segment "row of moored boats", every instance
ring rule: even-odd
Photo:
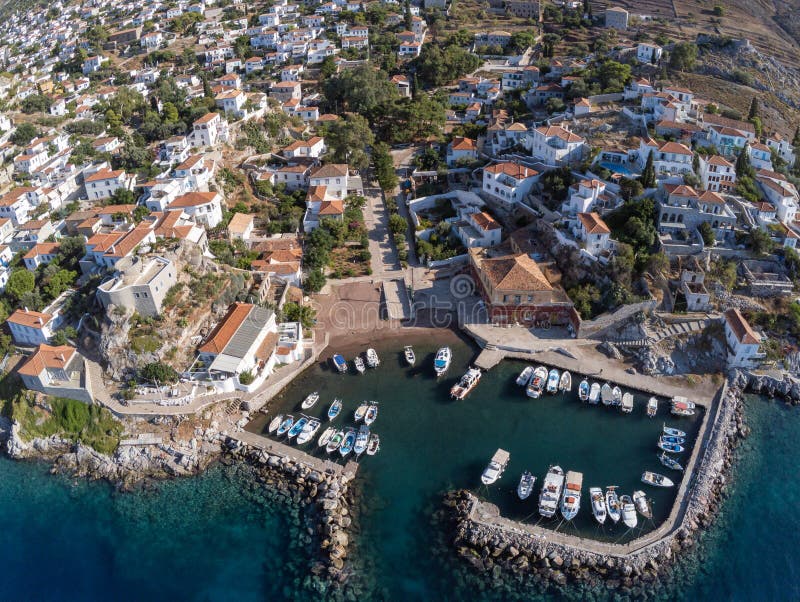
[[[365,373],[367,368],[377,368],[380,364],[380,359],[375,349],[369,347],[363,355],[358,355],[354,358],[353,363],[355,370],[360,374]],[[349,365],[346,359],[340,354],[335,354],[332,359],[335,368],[341,373],[347,373],[349,369]]]
[[[559,392],[570,392],[572,388],[572,379],[569,371],[565,371],[559,375],[559,370],[553,369],[549,370],[545,367],[540,365],[535,368],[532,366],[528,366],[521,372],[516,381],[519,386],[524,386],[526,391],[526,395],[531,398],[538,398],[545,392],[551,394],[555,394]]]

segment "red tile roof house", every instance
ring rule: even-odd
[[[590,212],[588,213],[578,213],[577,218],[577,226],[575,230],[576,237],[584,242],[586,251],[595,257],[611,248],[610,229],[602,219],[596,212]]]
[[[725,325],[725,336],[728,350],[727,361],[729,367],[740,367],[749,368],[756,367],[765,357],[765,353],[760,351],[761,337],[751,327],[739,310],[734,308],[726,311],[724,315]]]
[[[48,395],[73,399],[91,404],[93,400],[90,383],[87,377],[84,358],[77,352],[75,348],[68,345],[60,346],[52,346],[42,343],[31,356],[20,365],[17,372],[26,388],[44,393]]]

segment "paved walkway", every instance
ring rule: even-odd
[[[378,188],[372,187],[365,187],[364,192],[367,203],[363,213],[369,241],[369,247],[371,255],[372,278],[379,279],[396,277],[402,274],[394,247],[391,241],[388,222],[389,218],[383,199],[382,191]]]

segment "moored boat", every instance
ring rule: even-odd
[[[372,433],[370,435],[366,452],[370,456],[375,455],[379,451],[380,447],[380,439],[378,434]]]
[[[534,371],[526,388],[526,395],[531,398],[539,398],[543,391],[548,374],[546,369],[542,366],[538,366]]]
[[[583,473],[572,471],[568,471],[566,475],[565,486],[561,503],[561,513],[565,520],[570,521],[576,516],[579,510],[582,485]]]
[[[672,427],[668,427],[663,423],[662,428],[664,435],[679,437],[686,437],[686,433],[683,431]]]
[[[599,402],[601,391],[601,386],[597,382],[592,383],[588,397],[588,402],[591,404],[596,404]]]
[[[535,483],[536,477],[534,477],[530,471],[525,471],[521,476],[517,490],[518,497],[522,500],[528,499],[533,489]]]
[[[294,419],[292,415],[287,415],[281,423],[277,430],[277,435],[281,436],[288,432],[292,427],[294,423]]]
[[[336,451],[340,447],[345,435],[344,431],[338,429],[332,436],[329,441],[326,445],[326,453],[330,454]]]
[[[337,430],[333,427],[328,427],[322,434],[318,440],[318,447],[326,447],[327,445],[335,434]]]
[[[648,400],[647,407],[647,416],[652,418],[656,415],[658,408],[658,399],[654,396]]]
[[[588,401],[590,392],[590,387],[588,381],[584,379],[579,385],[579,390],[578,392],[579,400],[583,402]]]
[[[593,514],[598,523],[602,525],[605,521],[607,516],[607,508],[602,489],[598,487],[593,487],[589,489],[589,493],[591,501]]]
[[[655,473],[649,471],[645,471],[641,477],[641,481],[644,483],[659,487],[663,487],[666,488],[674,486],[674,482],[665,476]]]
[[[378,413],[378,403],[370,404],[364,417],[364,422],[366,425],[370,425],[377,419]]]
[[[683,471],[684,469],[682,465],[673,458],[665,453],[661,453],[658,457],[662,465],[674,470]]]
[[[618,406],[621,405],[622,395],[622,391],[618,386],[614,386],[612,390],[612,405]]]
[[[660,440],[663,442],[671,444],[685,444],[685,437],[670,436],[666,435],[661,435]]]
[[[555,515],[561,495],[565,477],[563,470],[560,466],[551,466],[548,471],[544,479],[542,489],[540,493],[538,507],[540,515],[546,518],[550,518]]]
[[[365,364],[363,360],[360,356],[356,356],[353,361],[356,371],[360,374],[364,374],[366,370],[366,368]]]
[[[292,426],[287,435],[288,438],[291,439],[297,436],[302,431],[305,426],[309,421],[308,417],[302,415]]]
[[[481,377],[481,371],[477,368],[470,368],[462,377],[457,384],[453,385],[450,391],[451,397],[458,400],[463,400],[477,385]]]
[[[362,425],[359,430],[356,436],[356,439],[353,450],[356,455],[359,456],[366,451],[368,444],[370,433],[369,427],[365,425]]]
[[[680,416],[687,417],[695,415],[695,410],[687,407],[684,405],[679,403],[677,404],[672,404],[671,413],[676,416]]]
[[[319,420],[311,418],[307,423],[300,432],[297,437],[296,443],[299,445],[305,444],[312,439],[320,427],[321,423]]]
[[[678,444],[674,444],[663,441],[660,438],[657,444],[658,448],[664,451],[672,453],[681,453],[686,449],[682,445]]]
[[[352,451],[355,444],[356,438],[356,431],[353,429],[348,429],[347,433],[344,436],[339,447],[339,452],[342,457],[346,456]]]
[[[571,375],[569,371],[564,371],[561,376],[559,382],[559,391],[564,392],[571,392],[572,386],[572,379]]]
[[[527,365],[522,371],[519,375],[516,380],[516,384],[519,386],[523,386],[527,385],[534,370],[533,366]]]
[[[268,433],[272,433],[277,430],[283,420],[283,415],[278,415],[272,419],[268,427]]]
[[[347,362],[343,356],[339,354],[335,354],[332,359],[335,367],[341,373],[346,373],[348,369]]]
[[[624,494],[620,499],[622,520],[625,525],[631,529],[636,527],[638,523],[635,507],[630,496]]]
[[[404,351],[404,356],[406,363],[410,366],[414,366],[416,359],[412,346],[405,346]]]
[[[367,367],[372,368],[376,368],[380,365],[380,361],[377,353],[374,348],[369,348],[366,352],[366,361]]]
[[[558,391],[559,379],[559,372],[554,368],[549,371],[547,381],[546,388],[547,394],[554,394]]]
[[[301,404],[301,408],[305,410],[309,409],[316,404],[320,397],[318,392],[313,392],[306,397]]]
[[[369,408],[370,403],[364,402],[358,406],[354,413],[354,420],[357,422],[363,420]]]
[[[437,376],[443,375],[449,368],[452,358],[452,353],[449,347],[442,347],[437,352],[434,359],[434,369]]]
[[[481,478],[482,483],[486,485],[490,485],[496,482],[503,473],[510,459],[510,454],[506,451],[502,449],[497,449],[489,463],[482,473]]]
[[[634,400],[633,395],[629,392],[623,393],[621,404],[621,411],[624,413],[632,413],[634,405]]]
[[[605,499],[608,516],[615,524],[621,519],[621,508],[618,494],[616,492],[617,486],[608,486],[606,489]]]
[[[331,404],[327,412],[328,420],[331,421],[335,419],[339,414],[342,410],[343,404],[341,399],[336,398]]]
[[[602,384],[600,395],[601,393],[601,398],[603,405],[611,405],[613,402],[613,389],[609,383]]]
[[[632,498],[635,506],[638,512],[644,517],[648,519],[652,519],[652,512],[650,504],[644,492],[639,490],[633,492]]]

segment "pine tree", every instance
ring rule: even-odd
[[[405,5],[405,26],[407,30],[411,30],[413,25],[413,21],[412,17],[410,0],[406,0]]]
[[[700,156],[698,153],[694,153],[692,165],[694,173],[699,176],[700,168]]]
[[[656,177],[654,165],[654,154],[652,150],[650,150],[645,167],[640,178],[640,180],[645,189],[656,187]]]
[[[753,169],[750,163],[748,150],[749,146],[746,144],[742,149],[737,157],[735,168],[737,178],[748,177],[753,177]]]
[[[422,90],[418,77],[419,76],[415,73],[414,75],[413,82],[412,97],[416,99],[419,94],[420,94]]]
[[[757,97],[754,96],[752,99],[748,115],[748,120],[752,120],[757,117],[759,117],[759,107]]]

